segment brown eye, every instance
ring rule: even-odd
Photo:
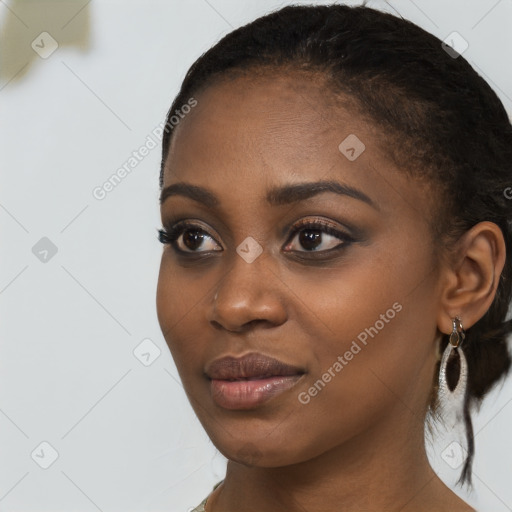
[[[299,234],[299,242],[302,247],[308,250],[315,250],[322,242],[322,232],[319,230],[313,230],[309,229],[307,230],[302,230]]]
[[[348,245],[355,240],[352,237],[328,224],[321,222],[310,222],[295,226],[289,242],[285,245],[285,250],[299,252],[326,252],[332,249],[340,248]]]
[[[203,229],[198,226],[185,223],[179,223],[166,230],[159,230],[159,239],[162,243],[171,245],[176,251],[184,253],[199,253],[211,251],[223,251],[222,247],[217,242],[214,238]]]
[[[218,243],[207,233],[201,229],[195,228],[185,228],[180,232],[182,233],[177,235],[175,243],[178,249],[184,252],[194,252],[217,251],[222,250]]]
[[[183,234],[183,244],[189,249],[194,251],[200,247],[203,242],[204,238],[203,233],[199,230],[186,230]]]

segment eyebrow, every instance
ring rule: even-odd
[[[302,183],[286,185],[274,188],[268,191],[266,198],[268,203],[273,206],[277,206],[289,204],[308,199],[324,192],[331,192],[363,201],[375,209],[379,210],[378,206],[365,194],[361,191],[353,187],[332,180]],[[172,196],[184,196],[201,203],[208,207],[212,208],[220,204],[219,199],[210,191],[202,187],[185,183],[178,183],[167,186],[163,189],[160,196],[160,204],[163,204],[166,199]]]

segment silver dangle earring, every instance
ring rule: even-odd
[[[467,361],[461,346],[465,338],[465,332],[459,317],[456,317],[452,320],[453,326],[448,343],[441,359],[439,375],[439,399],[442,416],[447,426],[452,429],[464,422],[464,409],[467,386]],[[459,376],[456,384],[450,387],[447,377],[447,370],[448,364],[453,362],[453,358],[458,356],[459,360]]]

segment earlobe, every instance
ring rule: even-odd
[[[477,224],[465,233],[458,241],[456,255],[445,269],[446,275],[445,282],[443,286],[438,321],[438,329],[448,335],[451,331],[452,319],[458,315],[463,321],[466,329],[473,325],[484,316],[494,300],[501,273],[505,264],[506,250],[503,234],[499,226],[491,222],[485,221]]]

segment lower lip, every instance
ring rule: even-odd
[[[293,387],[302,376],[299,374],[288,376],[277,376],[259,379],[231,381],[211,379],[211,395],[216,404],[226,409],[250,409],[266,402],[276,396]]]

